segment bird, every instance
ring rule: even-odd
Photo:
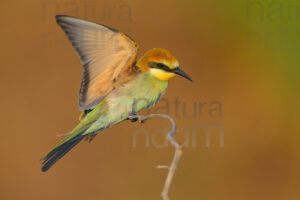
[[[179,61],[167,50],[163,48],[154,48],[149,50],[137,60],[139,48],[138,44],[129,36],[110,27],[75,17],[64,15],[56,15],[56,22],[62,29],[71,43],[73,48],[78,55],[82,64],[82,79],[79,92],[79,108],[81,112],[79,124],[54,146],[46,155],[41,158],[41,172],[47,172],[52,166],[75,146],[84,139],[92,140],[97,134],[128,119],[144,108],[149,108],[155,104],[164,94],[168,86],[169,80],[173,77],[177,75],[181,76],[191,81],[193,80],[179,67]]]

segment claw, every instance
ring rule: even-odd
[[[131,122],[135,122],[139,119],[136,115],[135,113],[131,112],[128,113],[128,118]]]
[[[134,122],[138,121],[138,118],[134,118],[130,119],[130,118],[128,119],[132,122]]]
[[[132,121],[130,122],[134,122],[138,121],[140,123],[145,123],[146,119],[142,116],[138,115],[132,116],[133,115],[129,116],[128,115],[128,119]]]

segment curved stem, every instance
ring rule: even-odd
[[[162,199],[165,200],[169,200],[169,193],[170,187],[174,177],[176,169],[183,152],[182,150],[182,146],[174,139],[174,136],[176,132],[176,124],[173,118],[172,119],[169,115],[163,114],[152,114],[144,116],[142,115],[137,115],[129,116],[129,119],[137,119],[139,123],[143,123],[147,121],[148,119],[153,118],[163,118],[167,119],[171,122],[172,126],[172,131],[168,132],[167,137],[168,139],[175,148],[175,153],[172,162],[170,166],[159,166],[156,168],[167,168],[168,170],[168,174],[166,178],[162,193]]]

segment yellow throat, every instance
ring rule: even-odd
[[[169,79],[175,76],[175,74],[170,72],[162,71],[164,70],[158,69],[152,68],[151,70],[150,68],[150,73],[156,78],[159,80],[164,81],[169,81]]]

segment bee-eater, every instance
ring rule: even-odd
[[[80,59],[83,66],[83,72],[81,85],[79,93],[79,107],[82,112],[79,124],[51,150],[41,159],[43,172],[47,171],[52,165],[68,152],[84,138],[92,139],[98,133],[129,118],[142,109],[151,107],[158,101],[165,92],[168,85],[169,80],[177,74],[186,78],[192,81],[190,77],[179,68],[179,64],[175,57],[167,50],[160,48],[155,48],[148,51],[137,61],[138,45],[128,36],[114,29],[88,21],[68,16],[59,15],[55,17],[57,23],[63,29]]]

